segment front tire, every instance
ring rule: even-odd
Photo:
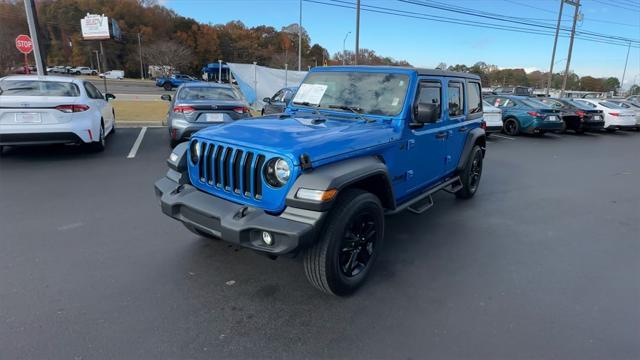
[[[376,259],[384,238],[384,215],[382,206],[379,199],[371,193],[358,189],[346,189],[339,197],[327,220],[316,244],[305,251],[304,258],[304,267],[307,278],[313,286],[326,293],[341,296],[350,294],[363,285]]]
[[[515,136],[519,135],[520,132],[519,125],[518,121],[514,118],[510,118],[506,120],[505,121],[503,127],[503,131],[506,135]]]
[[[464,199],[472,198],[478,189],[482,173],[483,161],[483,155],[480,146],[475,145],[472,150],[463,170],[460,177],[463,187],[455,193],[456,197]]]

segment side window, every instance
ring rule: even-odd
[[[103,97],[99,90],[92,84],[88,82],[85,82],[84,85],[86,91],[89,97],[93,99],[102,99]]]
[[[482,112],[481,88],[479,83],[475,82],[467,82],[468,109],[468,113],[471,114]]]
[[[449,110],[448,112],[449,116],[454,117],[459,116],[464,114],[464,97],[462,88],[462,84],[458,82],[449,82],[448,87],[448,106]]]
[[[286,90],[285,93],[283,101],[288,103],[291,99],[293,94],[293,91],[291,90]]]
[[[282,101],[283,95],[283,90],[279,90],[277,93],[272,96],[272,101],[274,102],[278,102]]]
[[[440,83],[441,82],[430,81],[426,82],[421,82],[420,84],[419,93],[416,100],[416,104],[420,103],[427,104],[436,104],[436,112],[438,115],[437,119],[440,120],[441,116],[441,96],[442,98],[441,89],[442,87]]]

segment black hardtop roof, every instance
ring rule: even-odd
[[[342,69],[346,69],[351,68],[356,69],[360,68],[375,69],[383,70],[387,69],[391,71],[400,69],[405,70],[414,71],[420,76],[434,76],[451,77],[466,78],[474,80],[480,80],[480,77],[476,74],[443,70],[435,69],[418,68],[402,66],[371,65],[345,65],[341,66],[339,65],[337,66],[332,66],[324,67],[323,70],[330,70],[331,68]]]

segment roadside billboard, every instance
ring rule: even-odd
[[[111,37],[109,29],[109,18],[103,15],[87,14],[81,21],[81,25],[82,35],[85,40],[103,40],[110,39]]]

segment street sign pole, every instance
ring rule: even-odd
[[[40,51],[38,31],[36,24],[34,12],[34,4],[32,0],[24,0],[25,7],[27,20],[31,38],[33,45],[33,49],[36,66],[38,75],[41,76],[45,75],[45,71]]]
[[[100,46],[100,50],[102,57],[103,63],[102,61],[103,78],[104,90],[105,94],[108,93],[107,84],[107,78],[106,80],[107,72],[106,57],[104,52],[102,39],[99,42]]]

